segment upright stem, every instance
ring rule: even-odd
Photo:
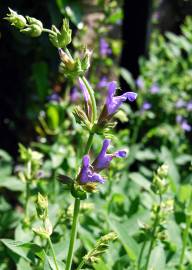
[[[71,234],[70,242],[69,247],[66,264],[66,266],[65,270],[71,270],[72,261],[74,248],[75,240],[76,240],[77,230],[78,217],[80,208],[80,200],[76,198],[75,201],[73,216],[73,220]],[[87,154],[89,151],[91,147],[94,135],[94,133],[90,133],[85,150],[85,154]]]
[[[155,237],[157,228],[158,227],[159,219],[159,215],[161,207],[161,195],[160,198],[160,203],[157,210],[155,220],[153,226],[153,228],[151,240],[147,256],[147,260],[145,265],[144,270],[148,270],[149,259],[150,259],[151,254],[154,244],[154,243],[156,239]]]
[[[185,255],[185,252],[187,244],[188,236],[191,223],[191,219],[192,197],[192,192],[190,198],[190,199],[187,211],[188,211],[186,219],[187,219],[186,221],[186,225],[183,235],[183,243],[182,250],[180,258],[179,266],[179,270],[182,270],[183,268],[183,263]]]
[[[49,236],[48,241],[52,254],[54,261],[54,265],[55,263],[56,270],[59,270],[58,264],[57,264],[55,252],[53,247],[52,242]]]
[[[75,201],[73,216],[73,220],[71,234],[70,242],[69,247],[65,270],[69,270],[71,269],[73,253],[74,249],[75,239],[76,241],[77,230],[78,216],[80,208],[80,200],[76,198]]]

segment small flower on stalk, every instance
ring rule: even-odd
[[[101,151],[94,162],[93,162],[92,166],[93,166],[95,171],[100,172],[100,171],[109,167],[110,163],[114,157],[123,158],[125,158],[127,154],[128,153],[124,150],[121,150],[117,151],[112,154],[107,154],[107,150],[110,144],[111,140],[107,139],[105,139],[103,143],[103,145]]]
[[[131,102],[135,101],[136,97],[137,99],[137,94],[134,92],[127,92],[120,96],[114,96],[117,88],[117,84],[115,81],[111,81],[113,82],[108,83],[108,92],[105,104],[102,112],[101,113],[98,123],[100,124],[104,122],[108,122],[112,117],[118,110],[122,103],[126,101],[127,99]]]
[[[80,96],[80,94],[76,86],[72,88],[70,92],[70,101],[73,103],[77,102],[79,100]]]

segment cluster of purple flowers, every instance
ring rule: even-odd
[[[126,153],[127,154],[125,150],[121,150],[117,151],[112,154],[107,154],[107,151],[111,141],[109,139],[105,139],[101,150],[99,154],[95,160],[91,165],[90,163],[90,159],[89,155],[85,155],[83,158],[82,167],[80,172],[77,178],[80,184],[84,185],[88,183],[99,183],[103,184],[105,181],[104,179],[99,173],[103,170],[108,168],[113,158],[117,157],[118,158],[122,158],[126,157]]]

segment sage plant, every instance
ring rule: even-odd
[[[64,76],[68,79],[79,84],[84,97],[84,107],[76,107],[74,111],[74,115],[76,119],[88,133],[88,138],[82,158],[82,164],[74,179],[67,175],[60,175],[59,178],[63,183],[68,186],[75,201],[73,213],[71,234],[65,270],[71,270],[72,264],[73,256],[78,224],[78,220],[81,202],[86,199],[88,195],[96,191],[99,184],[104,184],[106,180],[100,172],[109,168],[111,161],[115,158],[126,158],[126,151],[122,149],[112,153],[107,153],[111,142],[108,138],[111,131],[114,127],[113,118],[123,102],[127,101],[131,102],[135,101],[137,94],[133,92],[127,92],[119,96],[115,95],[117,88],[117,83],[113,81],[106,84],[108,88],[107,96],[100,114],[96,103],[94,90],[86,78],[85,75],[90,66],[90,61],[91,53],[85,46],[84,50],[73,57],[68,47],[72,39],[71,37],[72,33],[67,19],[64,19],[60,30],[54,25],[49,29],[44,28],[42,22],[33,17],[19,15],[13,10],[9,9],[10,12],[5,19],[9,21],[11,25],[20,30],[20,32],[31,37],[39,37],[44,33],[48,33],[49,39],[53,46],[58,50],[58,54],[61,60],[60,69]],[[59,269],[55,253],[52,244],[50,236],[52,232],[52,227],[48,218],[47,204],[47,200],[38,194],[38,203],[37,211],[41,210],[44,214],[38,217],[42,219],[44,226],[39,229],[34,229],[35,233],[47,238],[51,249],[56,269]],[[93,250],[88,253],[80,264],[77,269],[79,269],[89,260],[94,261],[106,248],[108,242],[116,238],[112,232],[100,239]],[[90,152],[96,134],[103,138],[103,145],[98,155],[92,160]],[[102,43],[102,54],[109,53],[109,48],[105,41],[101,39]]]

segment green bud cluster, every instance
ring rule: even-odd
[[[154,193],[161,195],[162,195],[167,191],[168,187],[168,183],[166,178],[168,175],[168,166],[166,164],[162,164],[157,170],[157,173],[154,174],[153,181],[151,187]]]
[[[66,53],[63,50],[59,49],[59,53],[61,61],[60,68],[60,73],[64,74],[65,76],[66,77],[70,79],[74,79],[81,76],[84,76],[85,73],[88,69],[90,65],[90,56],[91,54],[89,50],[84,50],[83,55],[80,59],[80,57],[75,57],[77,58],[73,59]]]
[[[37,37],[41,35],[43,30],[43,25],[41,21],[36,19],[32,17],[26,16],[27,22],[27,27],[24,28],[19,31],[25,34],[30,36],[31,37]]]
[[[53,25],[51,29],[52,32],[49,34],[49,38],[52,44],[57,48],[64,48],[69,44],[71,43],[71,39],[72,31],[69,27],[69,21],[66,19],[64,19],[63,22],[63,24],[59,32],[56,26]]]
[[[11,23],[11,25],[19,29],[23,29],[27,24],[27,22],[24,16],[17,14],[18,13],[9,8],[9,12],[11,12],[6,15],[8,16],[3,19],[5,19]]]
[[[44,222],[44,227],[34,228],[33,229],[34,233],[38,235],[39,236],[44,239],[48,239],[51,235],[53,231],[53,228],[51,223],[49,219],[47,217]]]
[[[109,247],[109,243],[117,239],[117,234],[115,232],[111,232],[101,237],[97,242],[94,248],[87,254],[83,257],[84,261],[87,262],[97,262],[102,254],[106,252],[106,251]]]
[[[36,204],[36,209],[38,217],[42,220],[46,220],[46,219],[48,216],[48,200],[47,196],[44,196],[39,193],[38,194]]]
[[[36,19],[32,17],[27,16],[25,17],[21,15],[17,14],[18,13],[9,8],[9,12],[5,18],[7,20],[11,23],[11,25],[21,30],[19,31],[31,37],[36,37],[40,36],[43,30],[43,25],[41,21]]]

